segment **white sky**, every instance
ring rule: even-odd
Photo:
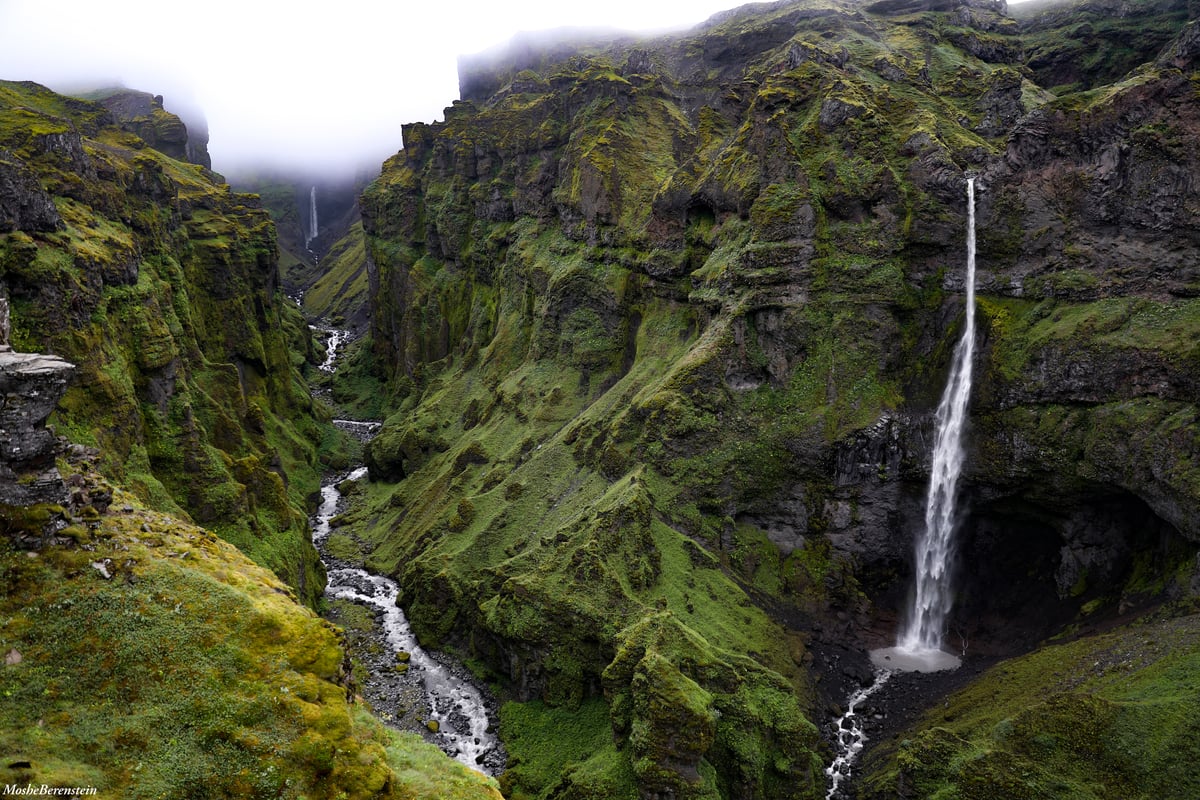
[[[208,121],[214,169],[230,171],[249,166],[347,167],[361,163],[376,164],[399,149],[401,123],[442,119],[442,109],[458,97],[456,57],[502,44],[517,32],[569,26],[588,26],[642,30],[691,27],[721,10],[743,4],[737,0],[524,0],[486,2],[443,0],[328,0],[318,3],[307,0],[0,0],[0,79],[37,81],[55,88],[78,82],[115,83],[165,96],[168,110],[173,103],[199,105]]]

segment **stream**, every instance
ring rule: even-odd
[[[841,796],[842,782],[851,776],[853,765],[865,746],[867,738],[863,723],[857,711],[859,705],[885,686],[892,675],[890,671],[880,670],[875,673],[873,682],[859,689],[848,699],[846,711],[834,722],[837,756],[825,771],[829,784],[826,800],[835,800]]]
[[[312,539],[327,569],[326,599],[349,601],[367,609],[373,621],[368,631],[356,635],[347,627],[347,649],[368,672],[358,689],[386,725],[420,732],[450,756],[493,777],[504,769],[508,757],[491,727],[496,705],[474,683],[467,669],[443,654],[427,651],[420,646],[403,611],[397,604],[399,587],[391,578],[371,573],[330,553],[329,540],[334,530],[333,520],[345,505],[339,486],[345,481],[359,481],[367,475],[363,465],[351,471],[330,476],[322,486],[320,505],[312,521]],[[364,442],[380,427],[378,422],[334,420],[336,426]],[[332,373],[338,348],[348,340],[347,331],[328,331],[327,357],[320,369]]]

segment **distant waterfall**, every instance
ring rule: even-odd
[[[11,332],[10,308],[6,290],[0,289],[0,349],[8,348]]]
[[[318,225],[317,202],[316,197],[317,191],[315,185],[311,187],[310,196],[310,210],[309,231],[306,240],[306,245],[318,237]]]
[[[965,328],[955,351],[950,376],[937,410],[937,433],[932,458],[931,478],[925,513],[925,529],[917,543],[915,592],[906,627],[899,639],[899,649],[911,651],[941,650],[946,619],[952,606],[952,596],[949,571],[953,555],[956,491],[964,460],[963,435],[972,380],[972,368],[975,334],[975,221],[974,178],[968,178],[967,187],[968,209]]]

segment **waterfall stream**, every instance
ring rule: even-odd
[[[931,477],[926,503],[924,528],[916,543],[915,587],[905,629],[899,634],[897,646],[872,650],[869,655],[876,669],[873,683],[856,691],[849,699],[847,711],[836,722],[836,758],[826,770],[830,783],[827,800],[837,797],[844,779],[849,777],[853,763],[865,745],[866,736],[856,706],[885,686],[895,671],[931,672],[959,668],[962,659],[943,650],[944,628],[953,603],[950,570],[954,553],[957,486],[964,462],[963,437],[971,388],[975,333],[975,178],[967,177],[968,212],[966,274],[966,308],[964,330],[954,352],[949,378],[936,413],[937,430],[931,462]]]
[[[836,734],[837,755],[825,772],[830,784],[825,800],[833,800],[837,797],[843,780],[849,777],[853,763],[864,748],[867,738],[856,710],[860,704],[886,685],[893,672],[881,670],[876,673],[873,683],[856,691],[848,700],[847,709],[835,722]]]
[[[905,628],[899,635],[896,647],[872,651],[871,659],[879,668],[926,671],[956,668],[961,663],[959,657],[942,650],[946,621],[953,604],[951,573],[954,552],[957,488],[965,458],[963,443],[972,379],[975,333],[975,179],[967,177],[968,221],[966,243],[967,254],[965,279],[966,301],[964,330],[954,352],[950,374],[936,412],[937,432],[931,460],[931,474],[926,503],[924,528],[916,543],[914,590]]]
[[[345,330],[326,328],[310,325],[310,329],[325,335],[326,353],[323,361],[318,367],[322,372],[333,373],[336,368],[336,361],[339,349],[350,339],[350,332]]]
[[[953,603],[950,569],[953,557],[957,487],[964,460],[963,436],[971,387],[975,332],[975,231],[974,178],[967,178],[968,211],[965,322],[962,336],[955,350],[951,372],[936,413],[937,433],[932,458],[930,485],[926,504],[924,533],[917,541],[915,566],[916,572],[915,590],[906,628],[900,637],[899,647],[912,652],[941,651],[946,620]]]
[[[435,743],[448,754],[471,767],[493,776],[505,768],[506,755],[491,727],[488,702],[464,668],[447,657],[426,651],[419,645],[403,610],[397,604],[399,586],[392,580],[338,560],[330,551],[327,543],[334,529],[332,521],[344,503],[338,486],[345,480],[360,480],[367,474],[364,466],[329,479],[321,487],[321,502],[312,523],[312,539],[327,569],[326,597],[358,603],[371,611],[376,621],[371,634],[375,649],[383,650],[383,657],[360,659],[371,673],[361,690],[385,721],[401,717],[400,709],[388,706],[405,705],[397,699],[396,683],[417,684],[426,713],[422,715],[430,724],[426,727]],[[380,423],[335,419],[334,424],[363,441],[373,435]],[[348,336],[347,331],[327,331],[330,335],[327,358],[321,369],[332,373],[338,344]],[[408,665],[399,678],[397,665]]]
[[[319,230],[318,223],[316,191],[315,184],[310,191],[310,214],[308,235],[305,243],[307,247],[310,242],[318,237]]]

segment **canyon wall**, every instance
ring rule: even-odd
[[[808,797],[823,793],[816,727],[834,677],[813,658],[823,647],[876,645],[890,637],[909,582],[911,542],[920,523],[935,407],[962,314],[966,172],[979,176],[979,378],[971,409],[956,639],[986,653],[1013,653],[1080,617],[1100,619],[1147,602],[1194,593],[1200,495],[1196,442],[1197,217],[1194,31],[1179,3],[1125,16],[1131,72],[1089,62],[1067,71],[1054,41],[1112,41],[1113,20],[1082,29],[1093,9],[1017,22],[998,4],[784,2],[732,10],[683,35],[663,38],[598,37],[559,48],[530,41],[462,63],[462,94],[439,123],[406,125],[403,148],[363,196],[375,358],[387,373],[395,411],[367,452],[375,488],[357,520],[373,566],[396,574],[421,636],[477,656],[517,700],[506,723],[512,754],[569,712],[594,722],[595,752],[556,752],[557,772],[530,755],[507,773],[508,789],[533,796]]]

